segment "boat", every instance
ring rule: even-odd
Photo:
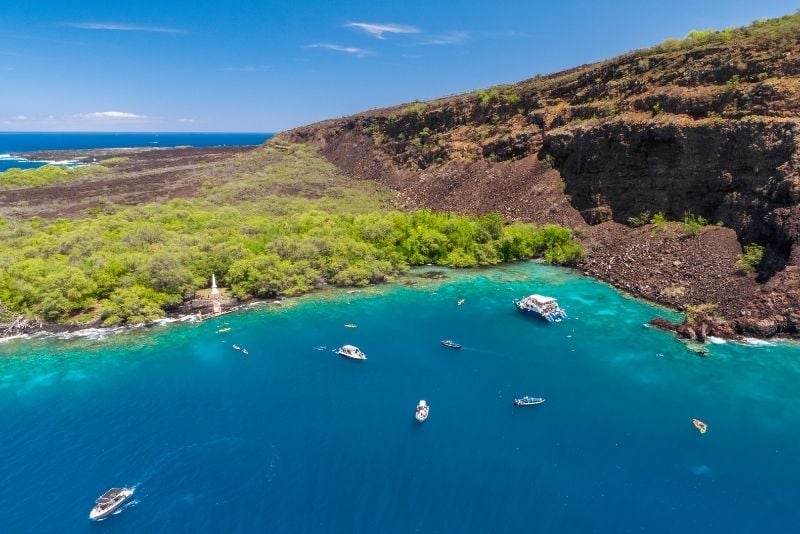
[[[420,422],[424,422],[428,417],[430,408],[425,400],[420,400],[416,408],[415,419]]]
[[[457,305],[460,306],[464,304],[465,300],[466,299],[460,299],[459,301],[458,299]]]
[[[459,349],[463,346],[459,344],[452,341],[453,340],[445,339],[447,340],[442,340],[441,343],[443,346],[455,349]]]
[[[233,343],[232,348],[236,350],[241,350],[241,346],[237,345],[239,344],[234,344]]]
[[[357,325],[353,323],[348,323],[344,325],[347,328],[357,328]]]
[[[514,301],[514,303],[520,311],[542,318],[549,322],[559,322],[567,318],[566,314],[558,305],[555,298],[534,294]]]
[[[217,330],[217,333],[226,333],[232,330],[231,329],[230,327],[225,327]]]
[[[367,360],[366,355],[358,348],[352,345],[345,345],[335,350],[336,353],[347,358],[359,360]]]
[[[245,347],[244,349],[243,347],[242,352],[244,355],[248,355],[249,353],[249,352]]]
[[[526,396],[519,399],[514,399],[514,404],[517,406],[528,406],[537,405],[545,402],[545,398],[537,398]]]
[[[89,519],[96,521],[104,519],[119,509],[121,505],[133,495],[134,491],[132,488],[111,488],[102,495],[96,500],[95,505],[90,512]]]
[[[707,433],[706,432],[708,428],[707,424],[703,422],[698,419],[695,418],[691,420],[693,425],[701,434]]]

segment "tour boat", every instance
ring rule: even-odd
[[[111,488],[97,499],[95,505],[90,512],[89,519],[97,521],[106,518],[120,508],[120,506],[132,496],[135,491],[131,488]]]
[[[549,322],[559,322],[567,317],[566,313],[560,308],[555,298],[534,294],[515,301],[514,302],[518,310],[538,317],[544,319]]]
[[[459,349],[463,346],[448,339],[446,340],[442,340],[441,343],[443,346],[455,349]]]
[[[703,422],[698,419],[694,418],[693,420],[692,418],[692,423],[697,430],[702,434],[706,432],[708,427],[707,424]]]
[[[344,345],[335,351],[338,354],[347,358],[359,360],[367,360],[366,355],[358,348],[352,345]]]
[[[537,405],[545,402],[545,398],[538,398],[530,397],[526,395],[522,398],[513,400],[516,406],[526,406]]]
[[[428,418],[429,412],[429,407],[425,400],[420,400],[416,408],[415,419],[420,422],[424,422]]]

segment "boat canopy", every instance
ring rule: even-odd
[[[352,345],[344,345],[340,348],[345,351],[351,351],[351,352],[360,350],[358,348]]]
[[[554,302],[556,301],[556,299],[551,297],[548,297],[536,294],[534,294],[527,297],[527,298],[535,301],[540,304],[544,304]]]
[[[99,504],[102,504],[109,501],[112,501],[123,493],[124,489],[122,488],[111,488],[98,498],[96,502]]]

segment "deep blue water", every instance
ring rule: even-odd
[[[800,346],[786,343],[763,346],[711,345],[709,358],[699,358],[669,334],[642,326],[648,318],[671,313],[623,296],[607,286],[565,270],[529,263],[488,270],[452,273],[450,280],[373,288],[355,295],[333,292],[231,315],[203,323],[162,326],[97,339],[12,341],[0,345],[0,523],[4,532],[398,532],[706,533],[795,532],[799,523]],[[571,318],[550,326],[517,313],[510,300],[533,291],[556,296]],[[110,486],[136,485],[135,503],[98,525],[86,518],[94,499]],[[366,362],[348,361],[327,350],[343,343],[355,343],[369,355]],[[546,397],[544,405],[523,409],[513,407],[512,398],[526,394]],[[414,406],[423,397],[431,406],[430,418],[422,426],[414,421]],[[451,338],[465,345],[459,352],[441,347],[441,338]],[[708,423],[709,431],[701,436],[690,423],[695,416]],[[233,342],[249,348],[249,357],[231,348]],[[229,333],[216,333],[223,324],[233,328]]]
[[[191,146],[196,147],[258,145],[269,139],[273,135],[266,133],[135,133],[81,132],[0,132],[0,172],[9,168],[31,168],[40,166],[48,162],[32,161],[10,157],[9,154],[48,150],[67,150],[105,148],[155,147]]]

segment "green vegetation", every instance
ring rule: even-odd
[[[705,227],[709,224],[707,219],[703,217],[694,215],[688,212],[684,215],[683,222],[683,233],[688,236],[694,236],[700,232]]]
[[[669,39],[652,49],[653,53],[663,52],[672,50],[685,49],[701,46],[725,43],[733,39],[755,39],[762,47],[776,47],[780,49],[787,49],[792,47],[800,36],[800,10],[794,14],[772,19],[758,20],[748,26],[740,28],[729,28],[722,30],[715,30],[711,29],[691,31],[684,39]]]
[[[106,166],[112,166],[119,165],[128,161],[131,158],[127,156],[116,156],[112,157],[106,158],[99,161],[100,164]]]
[[[756,244],[751,244],[743,246],[743,252],[737,257],[736,266],[739,271],[745,274],[753,274],[763,258],[764,252],[764,247]]]
[[[652,107],[652,111],[653,115],[660,115],[664,113],[665,113],[665,111],[662,106],[660,102],[656,102]]]
[[[46,165],[41,167],[29,169],[12,168],[0,173],[0,189],[7,189],[29,187],[37,187],[75,180],[108,171],[106,167],[99,165],[68,167],[60,165]]]
[[[686,319],[687,323],[692,324],[696,323],[698,319],[710,316],[715,320],[719,320],[721,319],[716,312],[717,308],[717,304],[707,303],[695,305],[690,305],[686,307]]]
[[[415,115],[419,115],[424,112],[427,107],[425,103],[417,100],[412,103],[407,105],[402,108],[402,114],[405,115],[413,114]]]
[[[663,212],[658,212],[654,214],[650,220],[650,224],[657,230],[662,228],[666,224],[667,220]]]
[[[570,264],[583,254],[568,229],[550,225],[541,227],[525,224],[504,225],[501,216],[467,217],[426,211],[407,213],[385,208],[390,196],[373,183],[349,180],[306,147],[288,146],[260,151],[258,167],[244,157],[228,168],[234,174],[211,177],[200,198],[126,208],[109,206],[83,219],[48,221],[37,219],[25,221],[0,220],[0,309],[48,321],[72,322],[99,319],[106,325],[139,323],[159,317],[199,289],[208,287],[212,271],[232,295],[243,298],[301,294],[325,284],[356,286],[383,282],[415,265],[432,264],[459,267],[486,265],[538,256],[552,263]]]
[[[737,73],[731,76],[731,77],[726,83],[727,91],[731,92],[735,91],[738,87],[740,83],[740,77]]]
[[[521,97],[512,91],[507,90],[507,86],[496,86],[488,89],[476,91],[475,96],[482,107],[486,107],[491,103],[501,99],[511,106],[515,105],[521,102]]]
[[[650,211],[645,210],[638,216],[632,216],[627,219],[628,225],[634,228],[644,226],[650,222]]]

